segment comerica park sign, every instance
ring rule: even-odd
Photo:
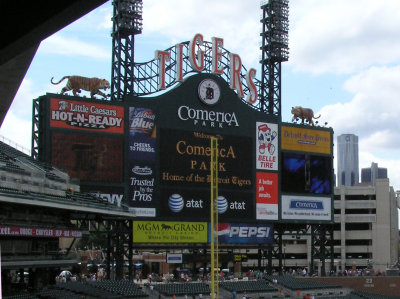
[[[190,42],[189,47],[189,59],[192,69],[197,72],[203,71],[205,67],[205,49],[202,48],[204,41],[203,35],[197,32]],[[236,91],[239,97],[243,98],[244,96],[243,86],[240,75],[242,68],[242,62],[240,57],[238,54],[230,53],[230,63],[229,68],[230,80],[229,84],[230,88]],[[211,73],[218,75],[223,74],[224,70],[220,63],[222,56],[223,38],[216,37],[212,37],[212,60]],[[166,63],[170,61],[170,52],[158,50],[155,53],[155,59],[157,59],[159,63],[159,67],[158,74],[159,76],[158,87],[160,91],[166,88],[165,79]],[[246,99],[249,103],[253,104],[257,101],[258,94],[255,82],[256,70],[257,69],[251,68],[246,72],[246,82],[249,89]],[[175,80],[179,82],[183,82],[183,44],[177,44],[176,47],[177,58],[176,65]]]

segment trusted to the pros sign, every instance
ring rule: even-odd
[[[206,222],[182,222],[160,221],[133,221],[133,242],[136,243],[207,243],[207,239],[208,231]]]

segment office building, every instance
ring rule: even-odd
[[[337,186],[352,186],[359,183],[359,171],[358,148],[358,136],[351,134],[343,134],[337,137],[338,144],[337,151]]]
[[[370,168],[362,168],[361,171],[361,182],[364,183],[370,183],[374,184],[376,179],[380,179],[387,178],[387,168],[382,168],[378,167],[378,163],[376,163],[372,162]]]
[[[389,179],[377,179],[374,185],[342,186],[334,188],[334,264],[335,270],[363,269],[370,268],[372,272],[379,270],[384,271],[397,263],[399,251],[398,214],[398,204],[395,192],[389,184]],[[284,265],[286,270],[296,268],[309,267],[311,260],[311,236],[305,235],[301,236],[283,236],[284,258]],[[329,260],[326,260],[326,270],[330,271]],[[316,260],[316,265],[320,272],[321,262]],[[275,259],[273,263],[275,267],[279,264]]]

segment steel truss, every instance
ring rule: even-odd
[[[262,52],[261,67],[262,67],[261,92],[261,96],[260,100],[261,110],[271,115],[281,116],[281,62],[287,61],[289,57],[288,38],[289,23],[288,18],[288,0],[269,0],[262,3],[261,6],[263,13],[261,21],[262,25],[262,44],[261,48]]]
[[[133,280],[133,224],[132,220],[125,220],[105,219],[101,218],[95,219],[89,219],[86,217],[77,221],[78,227],[83,230],[87,230],[91,234],[97,234],[99,237],[107,240],[106,265],[106,279],[112,279],[111,274],[115,269],[115,277],[112,278],[118,280],[128,278]],[[125,276],[124,269],[125,264],[128,266],[128,277]]]
[[[111,90],[111,101],[122,100],[127,94],[133,94],[134,74],[133,70],[134,62],[134,36],[142,32],[142,0],[113,0],[113,20],[112,43],[112,67]]]
[[[311,258],[309,270],[309,274],[313,276],[315,269],[315,262],[318,258],[321,264],[321,275],[325,277],[326,271],[326,260],[329,260],[330,264],[330,269],[332,270],[334,266],[334,253],[333,230],[333,224],[275,224],[274,244],[276,245],[268,248],[269,255],[270,253],[267,273],[272,274],[272,258],[279,260],[279,274],[283,274],[283,264],[282,262],[284,258],[283,253],[283,235],[287,235],[299,237],[308,235],[311,236]]]
[[[43,155],[43,148],[39,147],[41,146],[40,137],[43,136],[43,130],[42,126],[40,122],[40,119],[42,119],[44,115],[41,110],[41,106],[43,106],[44,105],[40,105],[40,99],[35,99],[34,101],[33,99],[32,120],[32,133],[31,154],[32,158],[39,161],[43,161],[43,159],[39,159],[39,155]]]
[[[315,269],[314,264],[315,264],[315,260],[319,260],[321,264],[321,275],[325,277],[326,271],[326,260],[329,259],[330,263],[330,270],[334,269],[334,252],[333,225],[311,225],[311,256],[310,275],[314,274]]]
[[[160,78],[159,73],[159,59],[154,59],[150,61],[141,63],[135,63],[134,68],[134,95],[141,96],[150,95],[159,92],[159,82]],[[169,53],[170,58],[169,62],[166,62],[165,71],[165,87],[167,89],[180,82],[176,80],[177,74],[177,63],[179,60],[179,54],[176,46],[174,46],[164,50]],[[189,47],[190,41],[182,42],[182,71],[183,77],[190,74],[194,74],[199,73],[192,69],[189,58]],[[230,82],[230,52],[222,47],[221,50],[222,55],[219,64],[223,71],[224,72],[220,75],[225,81]],[[203,72],[212,73],[212,42],[203,41],[202,49],[204,52],[204,68]],[[260,106],[261,92],[260,94],[261,83],[258,79],[254,78],[254,82],[258,91],[258,97],[259,99],[254,105],[247,102],[245,98],[241,98],[244,103],[257,110],[262,111]],[[246,96],[249,92],[249,86],[247,85],[246,78],[247,68],[243,66],[240,73],[244,95]]]

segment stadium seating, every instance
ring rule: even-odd
[[[219,286],[230,292],[236,291],[237,293],[242,292],[275,292],[279,290],[277,289],[266,282],[267,281],[261,280],[255,280],[253,281],[249,281],[227,282],[220,282]]]
[[[158,284],[154,286],[154,289],[164,295],[170,296],[174,295],[178,296],[187,294],[188,295],[205,294],[209,294],[210,292],[210,288],[208,284],[202,283],[173,283],[169,284]]]
[[[341,288],[341,286],[337,285],[330,284],[313,281],[311,281],[299,278],[294,277],[290,275],[274,276],[270,275],[265,277],[265,279],[271,282],[275,279],[277,280],[278,284],[279,284],[291,290],[307,290],[324,289]]]

